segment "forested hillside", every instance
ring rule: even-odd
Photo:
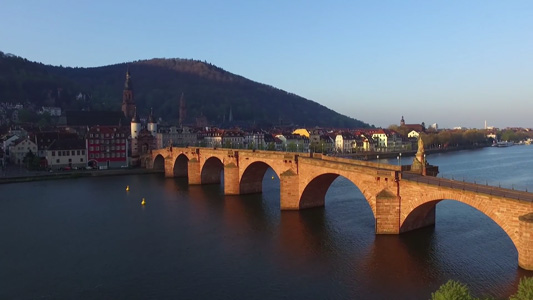
[[[209,63],[194,60],[176,59],[153,59],[93,68],[75,68],[45,65],[0,52],[0,102],[28,102],[34,104],[36,108],[43,106],[58,106],[65,110],[120,110],[126,71],[129,69],[139,113],[146,115],[152,107],[155,115],[170,123],[178,120],[179,102],[182,92],[186,101],[188,122],[192,124],[197,116],[204,115],[212,125],[219,124],[228,118],[230,107],[235,121],[263,126],[283,124],[288,125],[354,128],[359,127],[369,127],[366,123],[337,113],[317,103],[279,89],[249,80],[245,78],[228,72]]]

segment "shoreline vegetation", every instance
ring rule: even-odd
[[[477,298],[472,295],[467,285],[455,280],[450,280],[442,285],[441,285],[439,289],[431,295],[431,300],[448,300],[452,299],[463,300],[478,300],[485,299],[487,300],[495,298],[487,297]],[[520,279],[519,284],[517,288],[517,292],[509,297],[509,300],[529,300],[533,299],[533,277],[524,277]]]

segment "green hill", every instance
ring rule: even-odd
[[[93,68],[76,68],[46,65],[0,52],[0,102],[21,102],[30,103],[38,108],[42,106],[58,106],[65,110],[120,110],[126,70],[130,71],[137,106],[140,115],[146,115],[152,107],[155,115],[170,123],[177,121],[179,114],[179,103],[182,92],[186,100],[188,123],[193,123],[197,116],[204,115],[211,124],[219,124],[227,119],[231,107],[234,120],[242,124],[257,124],[261,126],[288,124],[311,126],[352,128],[370,127],[366,123],[340,114],[322,105],[274,87],[252,81],[224,70],[206,62],[182,59],[153,59]]]

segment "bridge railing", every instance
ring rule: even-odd
[[[533,202],[533,193],[511,189],[492,186],[485,184],[485,185],[474,183],[428,176],[423,176],[416,174],[406,172],[402,174],[402,180],[414,181],[414,182],[427,184],[442,187],[465,191],[469,191],[489,195],[525,201]]]
[[[320,160],[339,162],[345,163],[357,166],[369,167],[372,168],[388,170],[393,171],[398,171],[402,170],[402,166],[387,164],[365,161],[358,160],[346,158],[336,157],[321,155],[314,154],[310,157],[317,159],[322,159]]]

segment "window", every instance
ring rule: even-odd
[[[52,151],[52,154],[50,155],[55,156],[55,151]]]
[[[72,161],[72,159],[70,157],[68,161],[70,164]]]
[[[80,150],[77,150],[77,155],[80,155]]]
[[[83,162],[85,160],[82,158],[80,158],[80,162]]]
[[[85,150],[82,150],[82,155],[85,155]]]
[[[62,152],[61,154],[61,151],[58,151],[58,156],[61,156]]]
[[[89,158],[94,158],[94,154],[91,153],[89,156]]]
[[[72,150],[71,152],[71,156],[74,156],[75,154],[75,150]]]
[[[60,160],[58,159],[57,158],[56,163],[60,163]]]

